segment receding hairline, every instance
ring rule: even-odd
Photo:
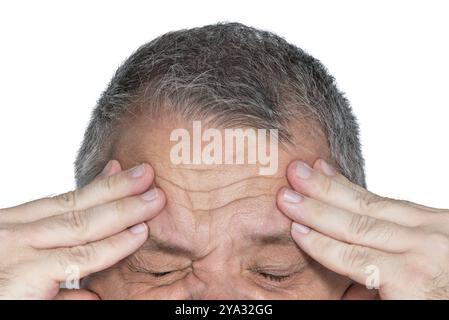
[[[365,187],[364,163],[360,148],[357,122],[343,93],[339,91],[333,78],[319,61],[275,34],[236,23],[221,23],[197,28],[169,32],[142,46],[122,64],[100,98],[94,111],[76,161],[76,176],[78,187],[91,181],[109,159],[113,142],[111,138],[117,131],[113,120],[129,109],[136,100],[143,98],[153,102],[142,105],[159,107],[166,114],[172,112],[181,117],[193,119],[212,115],[235,127],[242,117],[255,127],[265,127],[272,125],[285,130],[286,121],[298,115],[315,121],[326,136],[332,157],[348,178]],[[162,109],[168,106],[178,106],[170,110]],[[168,105],[164,101],[175,102]],[[305,109],[297,108],[304,105]]]

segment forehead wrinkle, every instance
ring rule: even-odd
[[[172,197],[170,191],[168,195],[169,200],[173,203],[181,206],[191,211],[208,211],[222,208],[238,200],[256,198],[262,196],[274,196],[283,182],[283,178],[263,177],[259,176],[240,179],[232,183],[224,185],[219,188],[213,188],[206,190],[199,190],[187,188],[157,174],[156,180],[161,189],[169,190],[172,186],[175,190],[172,195],[178,195],[178,197]]]
[[[285,178],[285,172],[282,170],[282,174],[272,175],[260,175],[255,172],[242,177],[231,182],[227,182],[216,186],[208,187],[204,189],[197,189],[189,185],[188,177],[190,173],[196,175],[189,180],[199,181],[203,179],[207,179],[211,182],[209,179],[213,178],[219,181],[221,180],[218,174],[210,174],[214,172],[220,173],[225,177],[229,177],[230,174],[237,173],[241,176],[242,170],[233,172],[232,170],[226,169],[214,169],[198,168],[190,164],[191,168],[186,168],[171,166],[167,167],[158,163],[162,168],[157,170],[155,178],[163,179],[184,190],[203,192],[212,191],[225,188],[244,181],[250,181],[254,179],[272,179],[277,180]],[[167,178],[157,172],[167,172],[167,168],[176,175],[171,179]],[[187,186],[181,186],[181,183],[187,183]],[[249,170],[245,170],[247,173]]]
[[[237,204],[237,203],[246,201],[247,200],[255,199],[263,197],[271,197],[274,195],[272,194],[260,194],[256,196],[247,196],[230,201],[221,206],[213,208],[207,209],[193,209],[189,207],[187,207],[178,202],[172,200],[172,204],[179,206],[194,213],[202,214],[207,213],[211,213],[211,211],[214,211],[223,209],[231,205]]]

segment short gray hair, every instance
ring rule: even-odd
[[[296,120],[307,119],[309,123],[314,123],[327,138],[331,159],[348,179],[365,187],[364,163],[359,140],[359,128],[348,101],[336,85],[335,80],[318,60],[273,33],[260,30],[237,23],[219,23],[212,25],[167,33],[142,46],[120,66],[100,98],[94,110],[75,163],[76,182],[78,187],[88,184],[101,170],[112,155],[118,123],[126,114],[135,113],[136,106],[144,107],[151,117],[171,115],[183,119],[196,120],[205,119],[222,127],[245,126],[260,128],[278,128],[280,141],[292,142],[288,128],[294,126]]]

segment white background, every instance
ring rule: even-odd
[[[386,196],[401,198],[432,206],[449,208],[448,129],[449,25],[449,8],[448,1],[261,1],[146,1],[10,1],[0,2],[0,208],[36,198],[69,190],[74,186],[73,163],[92,109],[118,65],[140,45],[167,31],[225,21],[237,21],[274,32],[301,47],[322,61],[336,78],[340,87],[347,95],[360,122],[369,189]]]

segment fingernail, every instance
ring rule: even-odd
[[[284,201],[291,203],[299,203],[303,198],[301,195],[291,190],[287,189],[284,192],[283,197]]]
[[[134,178],[138,178],[142,176],[144,174],[145,170],[144,165],[142,164],[139,165],[131,169],[130,170],[128,173],[130,177]]]
[[[101,172],[100,174],[103,175],[107,174],[111,168],[112,164],[112,160],[109,160],[102,171]]]
[[[336,171],[333,166],[329,164],[329,163],[322,159],[321,160],[321,168],[324,174],[328,176],[335,176],[337,172]]]
[[[157,189],[153,188],[149,190],[141,195],[141,198],[146,201],[151,201],[157,198],[158,197],[158,193]]]
[[[129,229],[131,233],[135,234],[139,234],[145,232],[147,229],[147,227],[145,223],[142,223],[135,225]]]
[[[294,222],[292,224],[292,230],[299,233],[304,234],[308,234],[310,230],[310,228],[304,225]]]
[[[301,161],[297,161],[296,166],[296,176],[302,179],[309,179],[312,173],[312,168],[308,165],[305,163]]]

